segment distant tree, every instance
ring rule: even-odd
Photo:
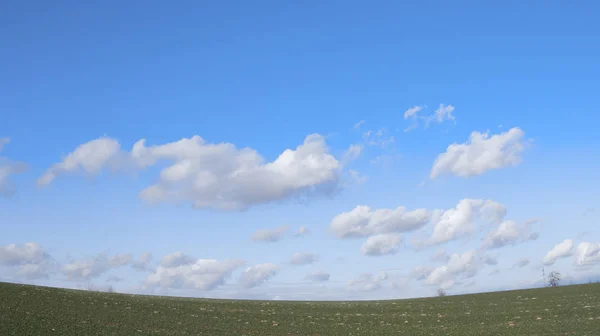
[[[113,286],[111,284],[109,287],[108,285],[107,292],[110,293],[114,293],[115,291]]]
[[[560,273],[556,271],[552,271],[548,276],[548,280],[550,287],[555,287],[559,286],[561,279],[561,275]]]
[[[437,296],[440,297],[445,297],[447,294],[445,290],[441,288],[437,290]]]

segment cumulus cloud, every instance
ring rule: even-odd
[[[318,259],[318,255],[314,253],[309,252],[305,252],[303,253],[294,253],[291,258],[290,263],[290,264],[295,265],[305,265],[313,263],[317,261]]]
[[[4,246],[0,246],[0,265],[9,266],[15,266],[42,262],[48,260],[50,257],[48,253],[38,244],[33,242],[29,242],[21,245],[11,244]]]
[[[314,282],[324,282],[329,281],[330,277],[330,275],[328,272],[322,271],[317,271],[309,274],[306,278]]]
[[[279,270],[279,266],[271,263],[265,263],[249,267],[242,273],[239,280],[239,284],[244,288],[253,288],[259,286],[273,277],[277,274]]]
[[[0,155],[0,196],[8,197],[13,195],[16,191],[16,187],[10,178],[13,175],[22,173],[27,170],[27,165],[23,162],[16,162]],[[10,138],[0,138],[0,152],[2,152],[4,146],[10,143]]]
[[[294,234],[295,237],[302,237],[310,234],[310,230],[304,226],[301,226]]]
[[[524,137],[524,133],[520,128],[516,127],[506,132],[490,136],[489,133],[472,132],[467,142],[463,144],[459,144],[455,143],[448,146],[446,152],[439,155],[435,161],[430,173],[430,178],[433,179],[444,173],[450,173],[457,176],[464,177],[470,177],[483,174],[488,171],[518,165],[521,161],[521,155],[525,148]]]
[[[581,242],[576,248],[574,252],[574,261],[576,266],[583,267],[589,267],[594,265],[600,263],[600,243]]]
[[[179,262],[163,264],[161,263],[153,273],[148,276],[145,282],[145,287],[150,288],[175,289],[185,289],[212,290],[224,284],[234,271],[243,265],[243,261],[235,259],[230,259],[221,261],[213,259],[196,259],[191,263],[183,263]]]
[[[270,243],[279,241],[283,238],[284,234],[288,231],[289,227],[287,226],[282,226],[272,229],[262,229],[257,231],[252,235],[251,240],[258,242],[265,242]]]
[[[519,226],[514,220],[505,220],[498,227],[487,235],[484,241],[484,247],[489,248],[500,248],[509,245],[513,245],[530,240],[537,239],[537,234],[528,232],[531,222],[529,222]]]
[[[464,199],[458,202],[457,207],[446,210],[437,210],[433,212],[432,219],[434,226],[434,230],[429,242],[435,244],[443,243],[455,239],[460,238],[471,233],[475,230],[475,222],[478,218],[483,220],[496,222],[502,219],[506,213],[505,207],[501,204],[490,200],[470,199]]]
[[[478,271],[486,265],[491,263],[488,256],[478,256],[476,251],[472,250],[461,254],[452,254],[447,264],[436,268],[432,270],[425,280],[425,284],[438,286],[442,288],[449,288],[453,286],[458,279],[473,278],[478,272]]]
[[[139,271],[151,271],[150,264],[153,258],[152,257],[151,253],[147,252],[145,252],[140,256],[139,260],[133,260],[131,263],[131,267]]]
[[[380,209],[372,210],[369,206],[359,206],[348,212],[341,213],[333,218],[330,227],[331,232],[339,238],[361,237],[365,237],[376,234],[399,232],[404,232],[418,229],[427,223],[429,219],[429,212],[425,209],[417,209],[412,211],[408,211],[403,207],[399,207],[395,209]]]
[[[94,257],[77,260],[62,266],[61,270],[68,280],[76,280],[80,281],[93,279],[103,275],[110,270],[130,264],[132,260],[132,256],[129,254],[120,254],[109,256],[106,254],[102,253]]]
[[[568,239],[560,243],[555,245],[551,250],[547,252],[547,253],[543,259],[543,263],[546,265],[550,265],[554,264],[556,260],[567,257],[572,255],[574,244],[572,240]]]
[[[180,251],[175,252],[165,256],[161,259],[160,266],[167,268],[171,268],[181,266],[193,264],[197,261],[197,258],[190,256],[185,254]]]
[[[162,169],[157,183],[146,188],[140,193],[140,197],[151,204],[166,202],[189,202],[196,208],[209,208],[225,210],[244,210],[251,206],[296,197],[323,194],[330,194],[338,188],[342,166],[338,160],[329,153],[323,135],[311,134],[295,149],[287,149],[271,162],[265,162],[264,158],[251,148],[238,149],[235,145],[228,143],[210,144],[198,135],[162,145],[146,146],[146,140],[142,139],[134,144],[131,152],[122,151],[119,142],[114,139],[103,137],[79,146],[60,162],[51,166],[38,181],[39,186],[47,185],[60,176],[79,171],[94,175],[106,168],[117,170],[134,167],[138,169],[142,169],[161,163],[167,163],[167,167]]]
[[[370,273],[362,273],[354,279],[349,280],[347,284],[350,290],[361,291],[372,291],[381,288],[384,284],[388,277],[387,273],[382,273],[377,275]]]
[[[397,252],[398,248],[402,241],[402,237],[400,234],[392,233],[390,234],[379,234],[370,236],[362,246],[361,249],[361,253],[365,255],[374,256],[378,256],[394,254]]]
[[[30,242],[21,245],[11,244],[4,246],[0,246],[0,266],[9,267],[14,270],[13,275],[18,278],[31,280],[44,278],[48,278],[49,275],[54,272],[56,266],[51,257],[38,243]]]

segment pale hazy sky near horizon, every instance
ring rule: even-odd
[[[340,2],[222,1],[217,3],[140,1],[91,3],[67,1],[5,1],[0,7],[0,174],[0,280],[62,287],[113,286],[117,291],[207,297],[307,300],[399,298],[432,295],[439,288],[461,293],[541,285],[541,269],[561,271],[568,283],[600,278],[600,179],[600,115],[594,110],[600,82],[600,22],[596,18],[600,5],[594,1],[497,2]]]

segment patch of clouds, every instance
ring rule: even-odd
[[[309,235],[310,235],[310,231],[307,227],[303,226],[302,226],[294,233],[294,237],[303,237]]]
[[[430,260],[434,262],[443,263],[447,263],[445,262],[449,261],[450,257],[447,252],[443,249],[438,249],[435,254],[430,257]]]
[[[316,262],[319,258],[317,254],[309,252],[299,252],[293,254],[290,261],[290,264],[298,266],[311,264]]]
[[[553,265],[558,259],[565,258],[571,256],[573,252],[574,243],[572,239],[567,239],[562,242],[556,245],[549,251],[547,253],[543,259],[543,263],[546,265]]]
[[[62,175],[84,171],[89,175],[98,175],[105,167],[117,171],[125,169],[143,169],[164,162],[169,163],[160,173],[158,182],[141,191],[140,197],[150,204],[169,202],[179,203],[186,202],[200,209],[208,208],[235,211],[244,210],[254,205],[300,197],[307,197],[319,195],[331,195],[339,187],[342,165],[336,158],[329,153],[324,137],[318,134],[310,134],[297,148],[284,150],[274,161],[268,162],[252,148],[239,149],[231,143],[210,144],[198,135],[162,145],[146,146],[146,140],[142,139],[134,144],[131,152],[123,151],[118,141],[107,137],[99,138],[79,146],[61,161],[52,165],[38,180],[38,186],[46,186]]]
[[[462,199],[455,207],[447,210],[434,210],[432,216],[432,222],[434,226],[433,233],[428,242],[430,244],[439,244],[463,237],[472,233],[475,229],[475,220],[480,219],[486,221],[496,222],[502,219],[506,213],[505,207],[501,204],[491,200],[471,199]]]
[[[494,248],[499,248],[510,245],[514,246],[520,243],[537,239],[538,235],[537,233],[529,233],[531,221],[519,226],[514,220],[505,220],[498,227],[487,235],[484,241],[484,247],[493,249]]]
[[[159,265],[156,270],[147,277],[144,284],[144,288],[155,289],[190,289],[206,291],[213,290],[225,284],[227,279],[230,278],[233,272],[244,264],[244,261],[236,259],[229,259],[220,261],[215,259],[195,259],[192,263],[188,263],[186,258],[186,263],[179,262],[169,263]]]
[[[16,187],[14,183],[11,179],[11,176],[14,175],[24,173],[27,169],[27,164],[23,162],[19,162],[13,161],[4,156],[0,156],[0,196],[9,197],[16,193]],[[0,154],[5,146],[10,143],[10,138],[0,138]]]
[[[382,128],[376,131],[369,130],[364,132],[362,136],[365,143],[370,146],[374,146],[384,148],[386,148],[395,143],[395,138],[393,135],[389,135],[386,129]]]
[[[461,254],[456,253],[451,255],[447,264],[436,268],[428,275],[424,282],[428,285],[437,286],[444,289],[449,288],[456,284],[459,279],[468,279],[474,277],[486,265],[494,264],[493,259],[485,255],[478,255],[476,250],[472,250]]]
[[[389,233],[387,234],[379,234],[371,236],[364,243],[361,248],[361,253],[365,255],[372,256],[379,256],[395,254],[398,250],[399,247],[402,242],[402,235],[395,233]]]
[[[526,258],[521,258],[523,259],[519,259],[515,265],[516,267],[521,268],[525,267],[530,264],[530,260]]]
[[[495,170],[517,165],[521,163],[522,159],[522,154],[526,147],[524,137],[524,133],[519,127],[515,127],[503,133],[492,135],[488,133],[472,132],[467,142],[462,144],[453,143],[447,147],[446,151],[437,157],[432,167],[430,174],[430,179],[434,179],[444,173],[448,173],[465,178],[483,174],[491,170]]]
[[[587,268],[600,263],[600,243],[582,242],[578,244],[573,253],[575,265],[582,268]]]
[[[423,111],[428,106],[422,105],[418,105],[408,108],[404,113],[404,119],[413,121],[411,125],[404,129],[405,132],[408,132],[419,127],[419,122],[421,119],[424,123],[424,127],[428,128],[431,123],[434,122],[440,124],[446,121],[456,121],[455,117],[453,114],[456,108],[452,105],[440,104],[438,108],[430,115],[421,115]]]
[[[342,154],[342,158],[341,161],[342,165],[346,165],[350,162],[356,160],[361,154],[364,148],[364,146],[359,144],[353,144]]]
[[[76,260],[62,266],[61,269],[62,273],[66,276],[67,280],[79,281],[90,280],[102,276],[110,270],[115,269],[130,264],[132,260],[132,256],[129,254],[119,254],[111,256],[104,253],[102,253],[94,257]]]
[[[377,234],[412,231],[422,227],[428,222],[430,215],[426,209],[417,209],[412,211],[408,211],[403,207],[399,207],[395,209],[378,209],[374,210],[367,206],[356,206],[352,211],[342,213],[334,217],[330,225],[330,231],[339,238],[366,237]]]
[[[151,253],[147,252],[146,252],[142,254],[138,260],[133,260],[131,263],[131,267],[136,270],[141,271],[152,271],[151,267],[150,263],[151,263],[153,258]]]
[[[276,228],[270,229],[262,229],[257,231],[252,235],[251,239],[256,242],[260,242],[271,243],[279,241],[283,239],[284,235],[288,230],[290,226],[284,225],[285,226],[280,226]]]
[[[348,281],[347,284],[349,289],[355,291],[371,291],[379,289],[383,286],[386,280],[388,280],[388,274],[386,273],[377,274],[367,273],[362,273],[353,279]]]
[[[160,266],[167,268],[171,268],[176,267],[188,265],[195,263],[198,259],[194,257],[185,254],[180,251],[178,251],[167,255],[162,258],[160,262]]]
[[[425,117],[425,127],[428,127],[431,122],[441,123],[445,121],[453,120],[454,122],[455,118],[453,114],[455,107],[451,105],[440,104],[438,108],[434,112],[432,115]]]
[[[325,282],[329,281],[330,277],[330,273],[323,271],[316,271],[311,273],[306,276],[306,279],[315,282]]]
[[[258,287],[272,278],[279,272],[279,266],[275,264],[269,263],[264,263],[249,267],[245,270],[244,270],[239,279],[239,283],[241,287],[246,288],[251,288]]]

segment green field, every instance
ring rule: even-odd
[[[99,335],[455,335],[585,335],[600,336],[600,284],[594,284],[434,298],[384,301],[325,302],[244,301],[196,299],[104,293],[0,283],[0,335],[71,335],[76,336]]]

